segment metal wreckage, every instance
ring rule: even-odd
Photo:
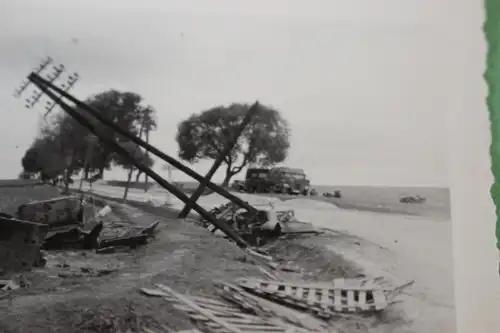
[[[186,205],[182,214],[192,208],[201,216],[201,222],[211,233],[220,232],[245,252],[250,260],[257,264],[268,279],[246,277],[232,282],[214,282],[220,298],[182,295],[165,285],[158,284],[155,289],[145,288],[139,289],[144,295],[164,298],[200,328],[188,332],[240,333],[245,332],[333,332],[331,323],[344,313],[375,313],[381,311],[394,302],[395,297],[413,282],[394,288],[383,287],[374,279],[338,279],[328,282],[307,282],[289,278],[288,272],[302,270],[297,267],[291,270],[282,264],[278,264],[261,246],[286,234],[317,232],[285,230],[287,224],[294,220],[294,210],[279,211],[270,206],[253,206],[209,180],[225,155],[214,163],[211,171],[204,177],[148,143],[124,130],[106,118],[98,111],[57,87],[34,72],[27,78],[64,110],[70,116],[122,156],[129,159],[133,165],[179,199]],[[95,206],[97,198],[83,194],[29,203],[20,206],[15,217],[0,213],[0,270],[23,271],[35,266],[43,266],[44,260],[41,250],[60,249],[68,246],[105,252],[116,246],[138,246],[146,243],[153,235],[158,222],[144,228],[134,228],[114,237],[101,237],[103,226],[99,218],[106,214],[107,206],[89,219],[85,218],[84,207],[90,203]],[[115,140],[101,134],[93,124],[95,120],[200,182],[200,186],[191,198],[134,157]],[[230,201],[208,212],[196,202],[205,187]],[[229,153],[238,137],[260,108],[257,101],[249,109],[233,141],[225,150],[225,154]],[[69,106],[64,100],[71,102],[75,106]]]

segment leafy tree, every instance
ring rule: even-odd
[[[34,179],[34,174],[29,172],[23,171],[21,171],[18,176],[18,179],[23,180],[30,180]]]
[[[290,144],[289,140],[290,132],[287,121],[282,117],[279,111],[268,106],[259,105],[258,111],[244,131],[229,155],[224,158],[226,170],[223,186],[227,186],[233,176],[237,174],[246,166],[250,164],[271,165],[282,162],[286,159]],[[216,159],[220,156],[227,144],[231,141],[250,106],[246,104],[239,104],[235,103],[228,106],[218,106],[204,111],[199,114],[194,114],[179,124],[176,138],[179,148],[178,157],[190,163],[194,163],[203,159]]]
[[[155,163],[139,146],[134,143],[130,141],[120,142],[121,146],[126,149],[129,153],[134,159],[143,163],[150,167]],[[123,158],[122,165],[124,168],[129,170],[128,176],[127,183],[125,187],[123,199],[125,201],[127,197],[131,181],[132,175],[134,169],[134,165],[130,161]]]
[[[25,171],[39,172],[43,179],[50,179],[65,173],[66,186],[72,175],[83,170],[87,180],[91,173],[97,172],[100,179],[105,171],[113,165],[127,166],[122,157],[117,154],[113,149],[99,140],[89,131],[65,113],[59,113],[50,124],[41,129],[41,133],[22,159],[22,164]],[[131,92],[122,92],[115,90],[109,90],[90,97],[86,100],[87,104],[93,107],[106,117],[122,128],[138,136],[143,119],[148,119],[147,125],[149,130],[156,130],[155,110],[150,106],[144,105],[142,97],[138,94]],[[100,136],[104,136],[122,143],[124,139],[82,110],[75,109],[85,118],[94,125]]]

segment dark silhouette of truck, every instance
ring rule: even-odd
[[[303,169],[283,167],[276,167],[271,169],[265,168],[249,168],[247,171],[245,181],[245,191],[252,193],[279,193],[297,195],[308,195],[310,188],[310,182],[307,178]]]

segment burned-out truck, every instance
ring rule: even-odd
[[[297,195],[308,195],[310,190],[310,182],[307,178],[304,169],[284,167],[275,167],[270,169],[266,168],[250,168],[247,170],[245,182],[245,188],[246,192],[255,193],[279,193]]]

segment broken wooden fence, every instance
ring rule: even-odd
[[[336,279],[329,283],[318,283],[275,281],[248,278],[238,280],[238,285],[248,291],[263,297],[268,297],[279,302],[302,308],[308,308],[314,311],[321,316],[329,317],[335,312],[367,312],[380,311],[386,308],[388,304],[387,298],[384,290],[369,281],[354,279],[350,280],[342,279]]]
[[[255,315],[243,313],[241,309],[236,306],[211,298],[196,296],[188,296],[180,294],[165,285],[158,284],[156,289],[150,289],[144,288],[140,291],[146,295],[155,296],[159,296],[170,302],[176,309],[182,312],[201,327],[203,331],[213,333],[286,333],[290,332],[299,333],[310,333],[311,331],[282,323],[273,323],[271,320]]]

